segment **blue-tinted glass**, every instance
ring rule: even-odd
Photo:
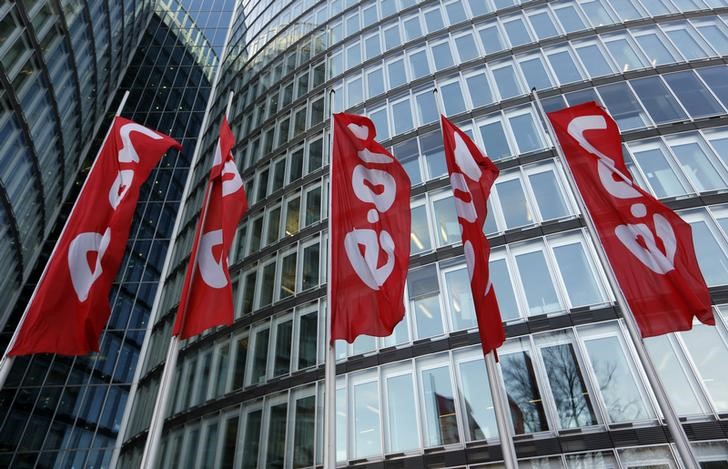
[[[517,96],[523,93],[519,82],[516,76],[512,64],[507,65],[499,68],[492,71],[496,83],[497,83],[502,99],[505,99]]]
[[[491,159],[496,160],[511,155],[510,149],[500,120],[481,126],[480,129],[481,134],[484,144],[486,153]]]
[[[481,73],[481,74],[474,75],[466,78],[466,81],[472,102],[473,102],[474,107],[484,106],[493,102],[493,98],[487,78],[485,74]]]
[[[628,130],[644,126],[645,121],[642,116],[643,112],[639,103],[626,83],[614,83],[616,84],[605,85],[598,88],[599,93],[610,114],[617,122],[621,130]]]
[[[405,37],[407,41],[413,40],[422,36],[422,32],[418,16],[404,20]]]
[[[409,99],[391,105],[392,106],[392,110],[395,134],[403,133],[413,128],[412,114]]]
[[[584,29],[585,25],[575,9],[571,4],[554,10],[556,15],[564,30],[569,33]]]
[[[517,18],[517,19],[505,22],[504,21],[504,26],[512,47],[515,47],[524,44],[529,43],[531,39],[526,27],[521,18]]]
[[[635,3],[630,0],[610,0],[615,10],[622,20],[631,20],[639,18],[642,16],[635,5]]]
[[[437,9],[426,11],[424,14],[425,18],[425,22],[429,33],[440,30],[444,28],[444,23],[442,18],[442,14],[440,8],[435,8]]]
[[[542,251],[536,251],[528,253],[517,255],[516,261],[520,274],[528,305],[529,315],[538,315],[558,311],[561,307]]]
[[[438,121],[439,115],[434,94],[431,92],[425,92],[416,96],[416,101],[421,125],[422,124]]]
[[[688,29],[674,29],[666,33],[685,58],[689,60],[694,60],[708,57],[706,53]]]
[[[692,70],[691,70],[664,75],[665,80],[688,112],[693,117],[701,117],[711,115],[720,114],[724,112],[722,107],[711,94],[707,88]]]
[[[554,247],[554,254],[570,300],[572,307],[576,307],[595,304],[599,303],[603,301],[603,297],[598,286],[597,281],[587,259],[583,246],[579,243],[573,243],[560,246]]]
[[[662,123],[686,119],[687,116],[673,96],[659,77],[649,77],[641,79],[632,80],[631,84],[653,120],[657,123]]]
[[[638,36],[636,38],[637,43],[641,46],[652,66],[662,65],[668,63],[672,63],[676,60],[665,44],[664,40],[655,33]]]
[[[462,0],[457,0],[445,5],[448,17],[451,25],[459,23],[464,21],[467,19],[464,8],[462,4]]]
[[[582,80],[581,75],[577,68],[571,55],[568,51],[564,50],[559,52],[553,53],[547,55],[548,59],[557,78],[562,85]]]
[[[612,69],[600,48],[595,44],[590,44],[576,49],[578,55],[587,70],[589,76],[596,77],[606,75],[613,73]]]
[[[404,59],[399,59],[393,62],[392,62],[387,65],[388,71],[389,84],[390,88],[394,88],[407,82],[407,75],[404,62]]]
[[[454,82],[441,87],[442,97],[446,115],[454,115],[465,111],[466,110],[459,82]]]
[[[497,26],[494,25],[489,27],[479,30],[480,37],[486,53],[493,53],[505,49],[504,43]]]
[[[494,287],[502,320],[506,321],[518,319],[520,316],[516,299],[512,285],[507,264],[505,259],[490,261],[490,277]]]
[[[728,35],[716,25],[710,24],[707,25],[697,26],[698,31],[705,37],[710,46],[714,49],[721,55],[728,55]]]
[[[450,50],[449,43],[445,42],[431,47],[436,70],[441,70],[453,66],[453,61],[452,54]]]
[[[529,20],[538,38],[542,39],[558,35],[558,32],[551,18],[547,12],[543,11],[529,16]]]
[[[705,221],[700,220],[690,224],[692,229],[694,248],[702,273],[707,285],[711,286],[728,284],[728,258]]]
[[[724,66],[717,66],[715,67],[703,68],[696,70],[701,77],[708,85],[724,106],[728,107],[728,67]]]
[[[384,71],[380,68],[375,70],[367,73],[368,99],[369,98],[376,96],[385,92],[384,75]]]
[[[520,62],[520,66],[526,81],[526,83],[529,89],[535,88],[538,90],[542,90],[551,88],[552,84],[548,74],[540,57],[533,57]]]
[[[464,62],[475,58],[479,55],[475,40],[472,34],[469,34],[455,38],[455,42],[457,51],[460,58],[461,62]]]
[[[426,51],[423,50],[410,55],[409,57],[413,78],[419,78],[428,75],[430,72],[427,57]]]

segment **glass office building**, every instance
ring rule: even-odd
[[[200,12],[175,0],[139,3],[134,17],[134,2],[124,3],[125,13],[111,17],[124,16],[129,24],[122,29],[134,40],[124,46],[129,56],[119,65],[98,78],[106,88],[102,106],[84,98],[83,105],[93,104],[89,134],[58,134],[44,121],[36,122],[24,103],[20,103],[29,124],[38,125],[49,138],[62,139],[71,145],[65,175],[69,180],[60,179],[67,195],[55,228],[47,238],[47,251],[40,254],[37,269],[41,270],[72,204],[124,91],[131,93],[121,114],[142,124],[169,134],[183,144],[183,152],[169,151],[143,187],[131,230],[126,254],[110,295],[112,316],[100,342],[100,353],[77,358],[46,355],[17,358],[5,386],[0,392],[0,467],[76,467],[97,468],[109,466],[123,419],[161,270],[211,89],[211,83],[219,61],[216,49],[222,47],[223,39],[217,39],[220,21],[228,21],[233,1],[216,2],[197,27],[192,15]],[[81,22],[70,26],[71,37],[61,35],[58,16],[40,22],[55,32],[54,40],[62,45],[78,35],[86,37],[85,18],[91,17],[101,24],[108,20],[96,10],[106,8],[106,2],[63,2],[67,20],[69,11],[77,11]],[[26,138],[40,150],[53,151],[52,141]],[[30,190],[34,187],[30,175],[11,173],[24,181],[12,183]],[[29,2],[10,3],[10,14],[22,18],[23,5],[29,8]],[[29,291],[16,308],[17,317],[21,314],[35,281],[30,279],[25,287]],[[51,77],[58,81],[64,69],[68,75],[66,81],[73,79],[72,68],[65,69],[59,65],[61,72],[52,68]],[[73,81],[58,85],[57,93],[74,93]],[[61,122],[73,126],[79,115],[71,109]],[[6,141],[2,157],[21,164],[18,154],[5,152],[10,144]],[[56,178],[57,168],[41,160],[41,169]],[[43,95],[37,90],[27,93],[21,86],[21,96],[37,100]],[[78,59],[90,51],[72,45],[68,47]],[[106,40],[107,31],[95,39],[100,52]],[[22,152],[24,141],[20,136],[10,148]],[[6,343],[17,323],[16,319],[6,326]],[[35,26],[41,15],[35,9],[29,17]],[[48,60],[68,60],[48,50]],[[44,7],[54,12],[58,2],[48,1]],[[60,200],[48,200],[55,211],[61,206]],[[113,11],[123,2],[108,2]],[[51,111],[38,107],[37,113],[45,112],[51,118]],[[39,72],[37,82],[41,85],[43,75]]]
[[[697,255],[713,299],[717,328],[696,325],[692,331],[647,340],[648,348],[703,467],[728,466],[728,142],[728,3],[724,0],[326,0],[242,0],[224,10],[231,22],[222,59],[213,87],[188,82],[187,89],[205,88],[210,97],[193,161],[191,148],[175,158],[172,177],[162,194],[143,197],[130,246],[144,255],[127,257],[114,293],[114,313],[102,345],[123,342],[134,359],[111,353],[69,360],[28,359],[2,394],[0,442],[12,442],[0,451],[2,464],[69,467],[107,465],[115,441],[121,446],[119,467],[139,467],[219,125],[232,90],[230,121],[238,142],[235,152],[251,205],[230,252],[236,315],[233,326],[215,329],[183,343],[162,440],[160,467],[306,468],[322,464],[323,394],[329,90],[335,89],[334,110],[365,114],[377,124],[378,138],[404,164],[412,182],[411,260],[405,299],[407,315],[390,338],[363,338],[337,348],[337,458],[340,466],[388,468],[499,468],[501,453],[442,146],[433,89],[439,88],[447,115],[470,134],[502,170],[491,195],[486,231],[492,244],[491,273],[509,338],[498,353],[521,467],[678,467],[677,457],[595,249],[529,91],[536,86],[547,111],[594,99],[606,107],[622,129],[625,155],[637,181],[684,217],[692,225]],[[135,106],[157,128],[178,101],[165,99],[158,110]],[[206,2],[189,2],[189,16],[204,19]],[[153,27],[139,49],[154,58]],[[171,209],[145,223],[146,206]],[[140,68],[131,81],[150,78],[154,83],[153,68]],[[149,99],[168,93],[163,84]],[[186,129],[191,147],[198,133]]]

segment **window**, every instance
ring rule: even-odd
[[[422,36],[422,30],[420,24],[419,15],[414,16],[410,17],[403,20],[403,24],[404,28],[406,41],[410,41],[418,38]]]
[[[532,42],[530,35],[522,18],[519,16],[512,19],[508,19],[503,21],[504,28],[507,34],[512,47],[515,47]]]
[[[603,303],[605,300],[605,296],[598,284],[592,263],[588,256],[585,248],[581,241],[569,237],[560,239],[551,237],[550,242],[558,268],[566,290],[572,308]]]
[[[542,220],[548,220],[566,217],[572,213],[572,210],[568,207],[562,187],[555,173],[554,169],[548,166],[535,166],[527,170],[528,180]]]
[[[533,364],[528,339],[514,339],[506,342],[499,350],[501,369],[507,397],[510,404],[512,423],[515,434],[533,433],[548,430],[548,425],[542,399]]]
[[[632,364],[625,351],[623,340],[618,333],[614,324],[582,327],[579,331],[584,343],[592,370],[596,380],[601,398],[611,423],[616,423],[628,421],[636,421],[654,418],[655,414],[648,402],[647,396],[638,379]]]
[[[497,25],[494,24],[481,29],[478,31],[486,54],[491,54],[505,49],[506,48],[503,41],[502,36],[498,29]]]
[[[475,315],[475,309],[471,291],[470,278],[466,265],[461,265],[443,272],[443,278],[446,288],[445,288],[452,325],[452,330],[460,330],[469,329],[477,326]]]
[[[711,89],[724,106],[728,106],[728,80],[726,80],[726,76],[728,69],[724,66],[702,68],[697,70],[698,73]]]
[[[498,117],[489,121],[487,121],[482,125],[479,128],[484,145],[486,154],[493,160],[501,159],[512,155],[507,138],[505,134],[501,120]]]
[[[647,77],[645,78],[637,79],[630,82],[649,114],[656,123],[663,123],[682,120],[688,118],[677,101],[667,88],[660,77]]]
[[[562,27],[568,34],[579,30],[585,29],[585,25],[583,21],[573,5],[569,4],[558,8],[554,8],[554,12],[562,26]]]
[[[575,428],[597,424],[597,420],[583,372],[576,355],[571,335],[566,331],[558,331],[540,335],[534,338],[541,356],[558,417],[558,427],[562,429]]]
[[[411,270],[408,275],[407,282],[407,286],[410,302],[410,309],[413,313],[416,325],[417,338],[425,338],[439,335],[443,333],[443,328],[441,310],[439,298],[439,287],[437,273],[437,268],[434,264]]]
[[[268,424],[265,444],[267,448],[266,455],[266,461],[264,467],[283,467],[283,463],[285,455],[285,445],[287,422],[287,402],[284,395],[278,398],[270,399],[266,401],[266,409]]]
[[[420,447],[419,430],[420,426],[417,421],[416,403],[411,370],[407,367],[398,366],[385,369],[384,376],[385,385],[384,389],[385,395],[384,404],[387,408],[387,452],[392,453],[403,452]]]
[[[367,81],[367,97],[370,98],[377,96],[385,92],[384,73],[382,68],[377,68],[373,70],[367,71],[366,75]]]
[[[266,244],[267,245],[271,244],[278,240],[279,236],[280,223],[281,207],[277,206],[272,209],[268,211],[267,217]]]
[[[431,89],[416,95],[415,99],[418,111],[419,121],[422,125],[432,122],[437,122],[439,117],[435,97]]]
[[[269,332],[268,327],[257,329],[254,334],[253,353],[253,358],[251,361],[251,375],[250,379],[251,384],[257,384],[261,383],[265,380],[268,354]]]
[[[401,43],[399,28],[399,23],[384,28],[384,41],[386,49],[390,50],[400,45]]]
[[[517,146],[520,154],[532,152],[540,149],[544,147],[540,137],[540,133],[538,132],[532,115],[529,108],[526,110],[509,112],[507,116],[513,135],[518,136],[515,140]]]
[[[272,260],[262,267],[261,280],[261,284],[259,302],[260,307],[266,306],[272,303],[273,299],[276,264],[275,260]]]
[[[604,43],[614,59],[618,67],[622,72],[626,72],[630,70],[639,69],[647,65],[646,60],[642,59],[642,56],[637,51],[630,41],[624,36],[617,36],[610,38],[605,38]]]
[[[300,370],[316,365],[317,359],[318,327],[318,312],[315,310],[308,312],[305,310],[299,315],[298,342],[298,362],[297,369]]]
[[[262,413],[262,409],[258,408],[254,410],[251,408],[247,413],[245,421],[245,427],[243,441],[243,450],[242,465],[243,469],[256,469],[258,466],[259,446],[261,434]]]
[[[449,369],[449,365],[421,368],[420,375],[423,397],[422,403],[424,407],[423,414],[425,421],[425,446],[447,445],[459,442],[459,436],[457,424],[456,408]]]
[[[678,137],[666,139],[667,144],[674,153],[681,168],[693,185],[700,192],[720,189],[728,186],[725,170],[716,162],[713,153],[703,142],[701,138],[694,134],[688,134],[683,137]]]
[[[726,253],[726,242],[724,237],[704,210],[701,209],[688,212],[680,215],[691,225],[692,230],[693,240],[696,256],[701,269],[702,274],[708,286],[728,284],[728,256]]]
[[[297,251],[293,250],[286,253],[282,254],[281,266],[279,298],[283,299],[295,294],[296,280],[296,271]]]
[[[445,8],[451,25],[459,23],[468,20],[461,0],[456,0],[449,3],[445,4]]]
[[[421,136],[420,143],[421,153],[425,161],[428,173],[429,179],[436,178],[448,174],[445,161],[443,140],[442,142],[442,133],[438,131]]]
[[[505,99],[517,96],[523,94],[521,86],[516,76],[515,71],[511,62],[506,64],[492,69],[493,76],[500,92],[501,98]]]
[[[528,15],[529,21],[538,38],[540,39],[544,39],[555,36],[559,34],[555,25],[547,10],[543,10]]]
[[[501,176],[495,185],[499,204],[503,208],[502,212],[505,219],[506,228],[510,229],[533,224],[535,220],[522,183],[517,172],[511,172],[511,173]]]
[[[631,90],[625,82],[600,86],[598,90],[602,100],[607,107],[610,114],[616,121],[621,131],[644,127],[647,122],[646,116],[638,101]]]
[[[414,204],[411,210],[411,243],[410,254],[417,254],[431,250],[431,246],[427,213],[427,208],[425,204],[421,202]]]
[[[410,66],[412,73],[413,79],[420,78],[430,74],[430,70],[426,50],[420,50],[420,51],[409,54],[409,58]]]
[[[695,60],[705,58],[708,56],[703,46],[703,41],[698,39],[699,35],[694,32],[687,24],[678,25],[673,29],[666,29],[665,32],[674,45],[687,60]]]
[[[579,58],[584,65],[590,77],[596,77],[613,74],[612,68],[608,60],[602,50],[597,43],[589,43],[576,46],[575,49]]]
[[[635,40],[645,53],[649,62],[653,67],[676,62],[676,56],[669,47],[669,42],[658,30],[651,30],[642,34],[635,34]]]
[[[462,399],[462,411],[466,417],[467,441],[490,439],[498,436],[495,414],[484,361],[479,349],[472,352],[458,354],[462,359],[458,361],[457,369],[460,382],[460,392]]]
[[[412,110],[411,109],[409,97],[392,104],[392,115],[395,134],[400,134],[410,130],[413,128]]]
[[[367,36],[364,40],[365,53],[366,59],[370,59],[374,57],[379,56],[381,53],[380,38],[378,33]]]
[[[403,84],[407,82],[407,76],[403,57],[388,63],[387,67],[389,80],[390,88],[394,88]]]
[[[660,142],[654,140],[628,146],[634,161],[645,175],[650,189],[658,198],[674,197],[688,193],[685,185],[679,176],[672,159],[667,156],[668,152]]]
[[[464,112],[466,109],[459,81],[456,81],[442,85],[440,89],[442,94],[442,101],[444,104],[445,113],[448,115],[455,115]]]
[[[581,74],[568,49],[552,52],[548,52],[546,55],[554,73],[557,78],[562,85],[582,80]]]
[[[711,401],[718,412],[728,412],[728,378],[723,371],[725,358],[728,354],[728,347],[718,328],[695,323],[692,330],[679,333],[694,363],[701,381],[707,392]]]
[[[530,89],[535,88],[539,90],[549,89],[553,86],[549,75],[544,66],[541,56],[539,55],[519,60],[519,64],[525,78],[526,84]]]
[[[693,71],[688,70],[686,71],[673,73],[664,75],[665,80],[690,115],[695,118],[718,114],[722,114],[724,110],[700,79],[696,75]]]
[[[299,468],[314,466],[314,438],[316,434],[316,397],[312,395],[308,396],[304,396],[300,395],[295,398],[293,411],[294,413],[293,443],[292,445],[295,450],[292,455],[293,468]]]
[[[437,233],[438,245],[442,246],[460,242],[461,238],[461,231],[457,216],[454,200],[451,191],[448,190],[441,195],[433,198],[433,209],[435,221],[435,230]]]
[[[615,20],[607,9],[605,2],[598,0],[590,0],[580,3],[580,4],[592,26],[596,27],[615,23]]]
[[[273,361],[273,377],[289,373],[290,369],[291,351],[291,344],[293,328],[293,321],[289,316],[278,322],[275,328],[275,349]]]
[[[378,383],[371,373],[351,375],[351,397],[353,429],[352,442],[353,457],[358,458],[381,454],[381,442],[380,412]]]
[[[416,139],[412,139],[396,145],[393,148],[393,154],[403,166],[413,186],[420,184],[423,180],[420,165],[418,144]],[[426,92],[422,96],[426,99]],[[423,122],[425,120],[420,116]],[[412,218],[414,223],[414,215]]]
[[[443,29],[444,25],[441,9],[438,6],[437,8],[431,9],[424,12],[424,17],[426,26],[429,33]]]
[[[489,266],[490,278],[493,284],[495,290],[502,319],[505,322],[511,321],[520,318],[519,308],[513,288],[510,270],[507,259],[504,255],[504,251],[497,252],[491,251]]]
[[[286,211],[285,234],[287,236],[291,236],[299,231],[300,223],[299,224],[300,216],[300,197],[296,196],[296,197],[289,199],[286,205]]]
[[[303,254],[301,282],[301,290],[304,291],[319,285],[319,270],[320,252],[319,243],[318,240],[313,243],[303,246]]]
[[[514,255],[523,288],[529,315],[537,315],[551,313],[561,310],[560,304],[551,274],[548,268],[545,256],[540,244],[529,243],[517,250]]]
[[[454,38],[456,49],[462,63],[475,58],[479,57],[480,53],[479,52],[474,38],[472,33],[468,33]]]
[[[314,186],[305,190],[305,226],[309,226],[319,221],[321,216],[321,186]]]
[[[493,98],[490,85],[486,76],[485,73],[477,73],[477,74],[466,76],[465,79],[473,106],[477,108],[483,106],[493,103]]]

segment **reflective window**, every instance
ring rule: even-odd
[[[433,446],[457,443],[459,439],[455,403],[452,388],[450,374],[448,365],[433,368],[423,369],[420,374],[424,398],[423,405],[423,412],[425,420],[425,446]]]
[[[353,457],[360,458],[381,453],[381,433],[379,417],[380,413],[378,386],[376,381],[369,380],[362,382],[358,382],[357,376],[352,376],[352,402],[353,412],[352,419],[354,423],[352,441],[352,445]]]
[[[500,92],[501,99],[506,99],[523,94],[519,81],[516,76],[515,71],[511,63],[491,69]]]
[[[527,301],[529,315],[538,315],[557,311],[561,308],[547,264],[544,253],[540,250],[514,255]]]
[[[666,150],[657,142],[639,145],[629,146],[631,155],[637,164],[644,173],[651,190],[658,198],[673,197],[687,193],[687,191],[676,172],[671,161],[666,154]]]
[[[431,250],[431,246],[427,213],[427,206],[423,204],[412,207],[411,214],[411,244],[410,253],[415,254]]]
[[[522,18],[520,16],[513,19],[504,21],[504,27],[512,47],[515,47],[532,42],[530,35]]]
[[[436,70],[441,70],[447,68],[452,67],[454,63],[451,52],[449,42],[445,42],[430,46],[432,51],[433,58]],[[415,75],[419,75],[416,72]]]
[[[463,411],[467,420],[467,432],[469,441],[496,438],[498,434],[493,404],[485,366],[484,359],[470,352],[458,364],[458,369],[461,385],[460,389],[463,403]]]
[[[677,101],[668,89],[660,77],[647,77],[630,81],[632,86],[652,118],[657,123],[662,123],[676,121],[686,119],[687,116]]]
[[[418,448],[420,443],[417,429],[421,427],[417,424],[416,402],[412,376],[410,371],[406,369],[406,374],[394,374],[400,370],[394,369],[391,375],[385,376],[386,392],[387,420],[388,424],[387,439],[387,448],[390,453],[396,453]]]
[[[557,78],[562,85],[582,80],[582,77],[568,49],[546,54],[549,62]]]
[[[493,98],[490,85],[486,76],[484,73],[480,73],[468,76],[465,79],[469,91],[470,97],[474,107],[479,107],[487,105],[493,102]]]
[[[443,333],[442,317],[439,296],[439,287],[436,266],[430,265],[420,268],[411,270],[408,276],[407,281],[408,292],[410,300],[410,310],[413,313],[416,325],[417,337],[422,338],[439,335]]]
[[[499,351],[499,359],[506,392],[509,403],[513,427],[515,434],[531,433],[549,430],[541,395],[537,382],[529,346],[526,339],[516,339],[506,343]]]
[[[711,115],[720,114],[724,112],[722,107],[712,95],[708,89],[693,71],[688,70],[664,75],[664,79],[688,112],[693,117],[701,117]]]
[[[445,290],[447,294],[448,303],[453,330],[459,330],[477,327],[475,312],[472,296],[469,273],[465,266],[449,270],[444,272],[444,276]]]
[[[496,120],[485,124],[479,127],[487,156],[494,161],[511,155],[511,151],[500,120]]]

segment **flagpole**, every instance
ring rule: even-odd
[[[568,166],[562,147],[544,110],[536,89],[532,88],[532,95],[542,121],[554,145],[557,156],[561,162],[568,181],[588,229],[594,240],[595,247],[617,301],[622,311],[625,324],[646,374],[648,380],[653,390],[659,406],[664,416],[669,430],[673,438],[679,455],[686,469],[699,469],[699,464],[692,450],[687,436],[661,382],[653,363],[648,353],[631,310],[621,289],[597,233],[594,223]]]
[[[155,467],[160,445],[165,416],[171,394],[172,383],[180,349],[180,338],[176,335],[172,335],[168,349],[152,418],[148,432],[140,467],[144,469],[151,469]],[[208,177],[203,204],[201,209],[202,215],[198,236],[201,236],[204,228],[212,193],[211,182]],[[189,257],[188,265],[192,266],[190,278],[191,285],[197,272],[196,266],[198,250]],[[187,294],[181,307],[182,323],[186,317],[190,295]],[[224,117],[229,118],[234,92],[230,90]],[[199,244],[199,238],[194,241],[192,245]],[[189,170],[193,171],[192,165]]]
[[[495,356],[495,350],[484,355],[489,386],[493,403],[504,462],[506,469],[518,469],[517,457],[509,423],[510,415],[507,404],[506,394],[503,392],[504,386],[501,375],[498,370],[498,363]],[[440,94],[436,86],[433,91],[438,112],[440,115],[445,116]]]
[[[14,357],[9,356],[9,352],[13,348],[23,324],[27,318],[31,304],[32,304],[37,292],[45,277],[51,260],[55,255],[59,245],[59,241],[62,239],[71,218],[69,215],[55,244],[54,247],[36,284],[19,322],[6,348],[0,361],[0,389],[3,389],[8,376],[14,362]],[[80,197],[88,182],[88,177],[96,166],[102,149],[109,136],[114,123],[112,119],[112,122],[108,129],[85,180],[83,185],[72,207],[70,214],[75,212]],[[114,115],[114,119],[120,115],[125,105],[129,95],[128,89],[123,95],[120,103]]]
[[[332,205],[333,150],[334,122],[333,118],[335,90],[331,89],[329,93],[329,140],[329,175],[328,210],[327,214],[328,220],[327,263],[327,300],[326,333],[325,381],[324,402],[324,416],[325,420],[324,431],[324,469],[332,469],[336,467],[336,433],[335,429],[336,423],[336,362],[335,345],[331,339],[332,335],[332,242]]]

